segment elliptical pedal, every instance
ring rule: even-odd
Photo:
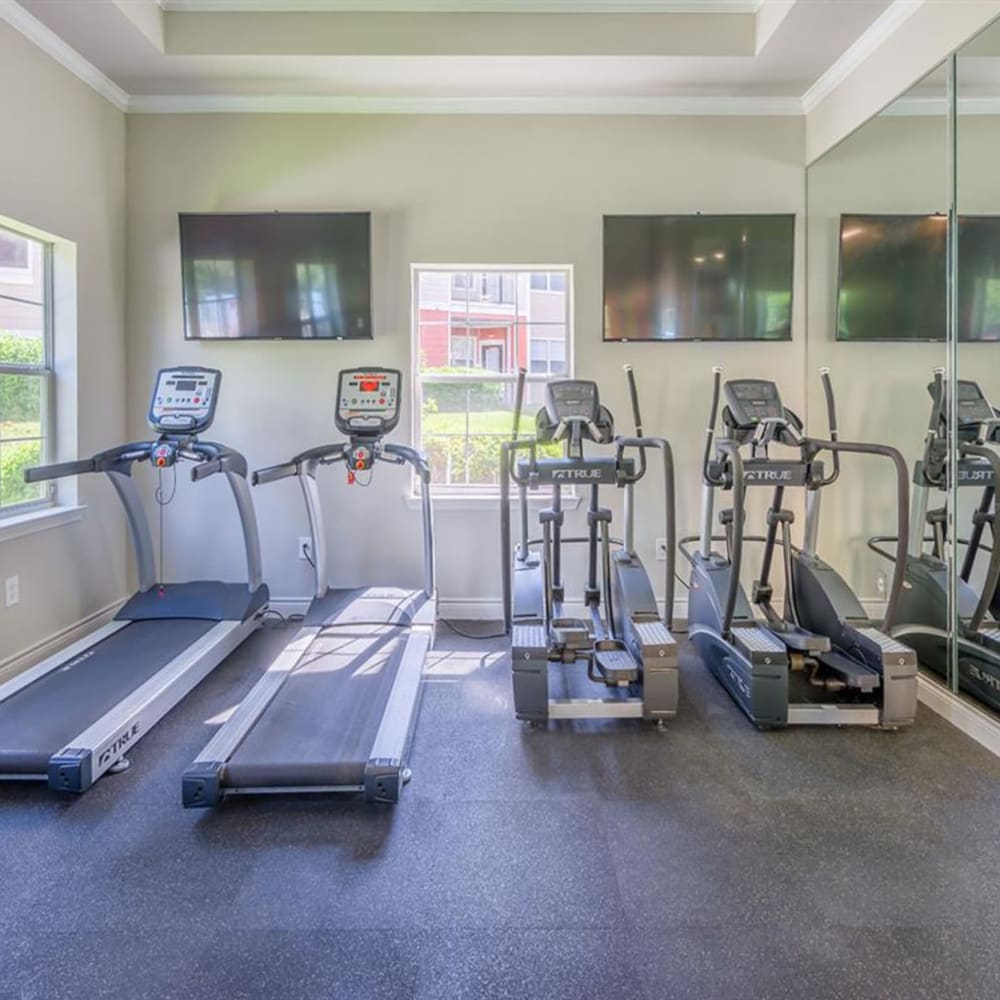
[[[552,621],[551,627],[553,638],[556,643],[568,649],[580,650],[589,648],[592,642],[590,633],[585,622],[579,619],[557,618]]]
[[[1000,649],[1000,628],[980,628],[978,634],[987,644],[995,648]]]
[[[637,665],[629,653],[619,649],[595,650],[594,655],[595,663],[606,684],[622,686],[637,681],[639,677],[639,673]]]
[[[865,693],[871,693],[880,687],[881,680],[879,674],[864,664],[835,651],[819,655],[815,658],[825,667],[834,672],[846,685],[848,689]]]

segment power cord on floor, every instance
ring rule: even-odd
[[[480,634],[468,632],[457,626],[454,622],[439,617],[438,622],[444,625],[452,632],[462,637],[475,640],[483,640],[503,638],[507,635],[507,631]]]

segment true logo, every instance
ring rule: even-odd
[[[793,477],[792,471],[788,469],[758,469],[756,470],[748,470],[745,475],[746,481],[786,482],[791,480]]]
[[[964,470],[960,469],[958,477],[959,482],[980,482],[984,483],[993,480],[993,470]]]
[[[995,676],[987,673],[975,664],[970,664],[969,669],[970,677],[987,687],[991,688],[995,691],[1000,692],[1000,677]]]
[[[585,481],[594,480],[600,480],[602,477],[602,469],[555,469],[552,473],[552,479],[569,480],[581,480]]]
[[[98,765],[99,769],[112,762],[135,740],[140,730],[140,722],[135,722],[132,726],[118,737],[107,747],[101,752],[98,758]]]

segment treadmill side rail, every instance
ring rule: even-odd
[[[257,616],[242,622],[219,622],[203,636],[56,754],[49,763],[48,784],[52,790],[83,792],[119,760],[172,708],[181,700],[257,627]]]
[[[405,780],[405,764],[417,717],[422,692],[423,667],[433,639],[432,625],[422,624],[411,627],[392,689],[372,745],[371,756],[365,769],[365,801],[396,803]],[[432,611],[437,606],[435,597],[424,606]]]

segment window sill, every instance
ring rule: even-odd
[[[435,512],[446,511],[497,511],[501,497],[497,494],[456,494],[438,495],[433,497],[433,505]],[[552,503],[549,492],[540,492],[536,494],[529,494],[529,506],[537,510]],[[571,495],[564,492],[562,498],[563,509],[570,511],[578,509],[583,499],[578,495]],[[418,510],[422,507],[420,495],[407,492],[402,495],[402,499],[408,510]],[[517,501],[517,494],[512,492],[511,499],[512,507]]]
[[[27,512],[0,519],[0,543],[80,521],[86,509],[86,505],[69,505],[65,506],[54,506]]]

